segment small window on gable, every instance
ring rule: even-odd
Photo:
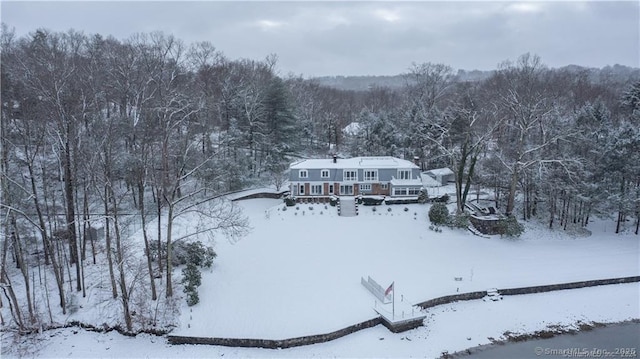
[[[330,176],[330,171],[326,169],[322,170],[321,171],[321,178],[329,178]]]
[[[306,170],[300,170],[299,173],[299,178],[308,178],[308,171]]]

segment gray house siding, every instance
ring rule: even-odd
[[[311,160],[308,166],[313,168],[304,168],[308,164],[304,161],[292,164],[289,174],[292,195],[302,198],[310,198],[327,197],[333,194],[340,195],[377,195],[394,196],[393,186],[406,189],[397,196],[411,196],[415,191],[410,194],[409,188],[421,188],[420,169],[413,164],[404,160],[388,157],[382,158],[372,158],[371,167],[362,165],[363,161],[371,161],[369,158],[355,158],[347,160],[340,167],[340,162],[326,163],[330,168],[321,168],[320,160]],[[356,172],[356,179],[345,181],[344,172],[350,170]],[[377,176],[370,178],[365,178],[365,171],[377,171]],[[410,171],[409,178],[399,175],[399,171]],[[345,186],[350,189],[346,194],[339,191]],[[383,168],[374,167],[384,161]],[[305,172],[307,176],[301,177],[301,172]],[[328,172],[328,176],[322,176],[323,172]],[[333,187],[333,192],[329,191],[329,187]],[[395,162],[398,166],[390,167]]]
[[[293,182],[294,181],[316,182],[327,181],[342,181],[342,170],[330,169],[325,169],[325,171],[329,171],[329,177],[321,177],[323,170],[319,169],[310,169],[304,170],[292,169],[290,171],[289,180]],[[305,178],[300,177],[300,171],[307,171],[307,177]]]

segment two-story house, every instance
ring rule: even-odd
[[[333,157],[334,158],[301,160],[290,165],[289,177],[291,194],[298,199],[324,199],[335,196],[377,195],[395,197],[407,197],[418,196],[422,185],[419,167],[413,162],[393,157],[359,157],[344,159]]]

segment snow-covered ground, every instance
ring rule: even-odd
[[[284,205],[278,200],[258,199],[239,202],[251,220],[252,233],[234,245],[220,240],[215,248],[219,255],[213,268],[204,274],[200,291],[201,303],[191,308],[183,306],[181,324],[174,333],[179,335],[279,339],[329,332],[377,316],[373,309],[375,299],[360,283],[360,277],[371,276],[385,288],[395,280],[396,296],[414,303],[449,294],[494,288],[514,287],[636,275],[640,274],[638,237],[596,232],[590,237],[568,236],[561,232],[532,227],[518,240],[495,237],[480,238],[466,231],[444,228],[441,234],[428,229],[428,205],[361,206],[359,217],[339,217],[334,206],[300,204],[283,211]]]
[[[132,339],[116,333],[100,334],[77,329],[66,329],[50,331],[30,338],[18,344],[3,342],[3,346],[11,346],[2,356],[15,356],[19,353],[27,357],[52,358],[85,358],[94,357],[117,358],[133,357],[140,358],[198,357],[267,358],[333,358],[337,357],[360,358],[438,358],[444,351],[453,352],[491,342],[490,338],[501,339],[506,331],[514,333],[526,333],[544,329],[551,325],[569,326],[579,322],[616,322],[640,317],[640,284],[634,283],[519,296],[509,296],[498,302],[485,302],[481,300],[453,303],[429,309],[425,326],[404,333],[394,334],[381,325],[326,343],[280,350],[247,348],[233,348],[201,345],[169,345],[163,337],[140,335]]]
[[[551,231],[539,226],[529,226],[521,239],[476,237],[467,231],[443,228],[442,234],[429,230],[428,205],[362,206],[358,217],[339,217],[334,206],[301,204],[286,208],[279,199],[254,199],[237,202],[251,221],[252,233],[237,242],[218,239],[214,247],[218,255],[212,268],[204,271],[199,291],[201,302],[192,308],[183,303],[178,328],[171,334],[216,337],[280,339],[330,332],[377,316],[373,308],[376,299],[360,283],[360,278],[370,276],[384,287],[395,281],[396,298],[414,303],[459,292],[640,275],[640,241],[636,235],[613,235],[611,223],[596,221],[589,229],[593,234],[570,235],[563,231]],[[248,349],[199,346],[168,346],[164,338],[141,335],[136,338],[126,338],[116,333],[99,334],[69,329],[51,331],[32,337],[20,345],[13,345],[9,336],[2,335],[3,356],[22,352],[44,357],[81,357],[96,356],[119,357],[208,357],[221,355],[239,357],[430,357],[490,342],[488,337],[499,339],[505,331],[524,333],[543,329],[550,324],[570,325],[578,321],[616,322],[640,317],[640,286],[636,283],[504,298],[501,302],[472,301],[435,307],[427,311],[426,326],[406,333],[393,334],[380,325],[328,343],[284,350]],[[177,231],[185,230],[194,224],[184,221],[175,225]]]

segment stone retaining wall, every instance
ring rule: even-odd
[[[635,276],[633,277],[629,277],[608,279],[574,282],[551,285],[538,286],[503,289],[498,289],[498,292],[502,295],[515,295],[539,293],[561,290],[583,288],[604,285],[640,282],[640,276]]]
[[[476,292],[472,292],[446,296],[436,298],[419,303],[415,304],[423,309],[425,309],[444,304],[446,304],[458,301],[464,301],[471,300],[480,299],[487,295],[487,291],[480,291]]]
[[[605,285],[640,282],[640,276],[627,277],[607,279],[573,282],[558,284],[537,286],[501,289],[497,289],[501,295],[515,295],[541,293],[545,292],[570,289],[574,289]],[[487,295],[487,291],[479,291],[439,297],[416,304],[418,306],[424,309],[444,304],[460,301],[480,299]]]
[[[330,333],[292,338],[279,340],[259,339],[225,338],[176,336],[171,335],[167,336],[169,344],[197,344],[216,345],[234,347],[250,347],[274,349],[285,348],[308,345],[326,342],[337,339],[360,330],[376,326],[382,323],[381,317],[377,317],[336,331]]]
[[[469,218],[470,221],[477,230],[486,235],[494,235],[503,233],[500,224],[500,220],[496,218],[479,218],[472,215]]]
[[[268,192],[262,192],[250,194],[245,196],[233,199],[232,201],[246,200],[249,199],[261,198],[280,199],[284,194],[288,192],[289,191],[282,191],[278,193]]]
[[[308,345],[331,341],[355,332],[382,324],[394,332],[402,332],[419,326],[422,322],[408,321],[405,326],[395,326],[391,328],[380,316],[330,333],[279,340],[230,338],[196,337],[167,335],[169,344],[195,344],[216,345],[234,347],[250,347],[276,349]],[[513,295],[530,294],[561,290],[582,288],[605,285],[640,282],[640,276],[595,280],[538,286],[502,289],[497,290],[502,295]],[[487,295],[486,290],[439,297],[415,304],[424,309],[454,302],[480,299]]]

